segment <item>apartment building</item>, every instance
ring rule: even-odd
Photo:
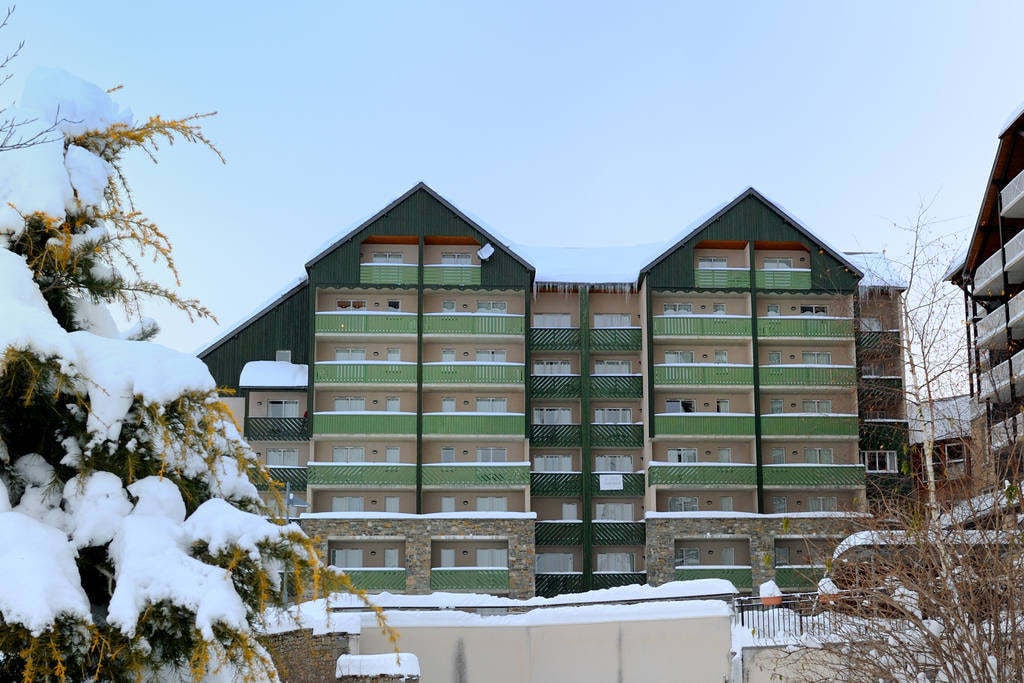
[[[362,588],[393,591],[470,590],[524,596],[699,577],[726,577],[745,591],[772,577],[785,589],[808,587],[820,577],[824,559],[866,504],[867,477],[894,475],[906,453],[906,413],[890,389],[902,381],[898,317],[893,313],[902,285],[886,275],[880,255],[843,255],[751,188],[665,244],[615,248],[552,249],[517,246],[482,227],[422,182],[306,263],[306,275],[200,354],[220,385],[239,389],[233,403],[249,440],[284,486],[301,493],[309,506],[299,517],[304,528],[321,539],[324,560],[349,571]],[[880,384],[869,392],[873,399],[861,405],[858,384]]]

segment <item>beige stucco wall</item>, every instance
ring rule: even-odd
[[[691,303],[693,315],[712,315],[713,303],[725,303],[727,315],[750,315],[750,309],[749,294],[734,294],[714,293],[702,294],[689,292],[676,294],[657,294],[652,296],[652,312],[656,316],[664,313],[664,303]]]

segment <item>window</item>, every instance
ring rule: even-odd
[[[694,355],[693,351],[667,351],[665,354],[665,364],[690,364],[694,362]]]
[[[336,306],[338,310],[360,310],[366,308],[366,300],[348,299],[336,299]]]
[[[538,455],[534,457],[534,470],[540,472],[567,472],[572,471],[572,457],[568,455]]]
[[[455,463],[455,448],[450,446],[443,446],[441,449],[441,463]]]
[[[732,449],[729,447],[719,447],[718,450],[718,463],[732,463]]]
[[[772,464],[785,464],[786,460],[785,449],[781,447],[773,447],[771,450],[771,460]]]
[[[561,508],[561,520],[577,520],[579,519],[577,503],[562,503]]]
[[[597,455],[595,458],[595,472],[633,472],[633,460],[631,455]]]
[[[666,413],[692,413],[696,411],[696,403],[694,399],[666,399]]]
[[[877,318],[864,317],[859,319],[859,326],[862,331],[882,331],[882,323],[881,319]]]
[[[275,361],[280,362],[291,363],[291,350],[275,350]]]
[[[450,496],[442,496],[441,499],[441,513],[451,513],[455,511],[455,498]]]
[[[386,307],[391,310],[401,310],[401,304],[400,300],[387,300]]]
[[[828,315],[828,305],[800,305],[800,315],[819,315],[823,316]]]
[[[503,512],[507,511],[507,496],[479,496],[476,500],[477,511],[494,512]]]
[[[472,258],[470,253],[444,252],[441,255],[441,265],[472,265]]]
[[[767,304],[767,317],[777,317],[781,315],[780,304]]]
[[[484,463],[490,462],[493,463],[503,463],[507,461],[507,449],[496,447],[478,447],[476,451],[477,458],[477,462]]]
[[[768,351],[768,365],[778,365],[782,364],[782,353],[779,351]]]
[[[455,548],[443,548],[440,550],[441,568],[449,568],[455,566]]]
[[[714,362],[719,364],[723,364],[728,362],[728,354],[727,350],[714,350]]]
[[[533,424],[542,425],[572,424],[572,411],[568,408],[533,408]]]
[[[361,397],[339,397],[334,399],[334,410],[338,412],[358,412],[365,411],[365,398]]]
[[[611,313],[609,314],[594,314],[594,328],[624,328],[632,326],[632,318],[630,314]]]
[[[726,399],[716,399],[716,412],[721,413],[730,413],[730,400]]]
[[[561,573],[573,571],[573,555],[570,553],[538,553],[536,556],[536,572],[541,573]]]
[[[806,399],[802,401],[802,411],[806,413],[832,413],[832,403],[830,399]]]
[[[792,269],[792,258],[774,257],[765,257],[763,264],[763,270],[779,270]]]
[[[332,512],[362,512],[364,509],[364,498],[356,496],[336,496],[332,498]]]
[[[571,374],[571,363],[566,360],[542,360],[538,361],[534,361],[533,368],[533,375],[566,375]]]
[[[632,553],[597,553],[597,571],[602,572],[628,573],[634,571],[634,558]]]
[[[694,496],[673,496],[668,499],[670,512],[695,512],[699,510],[698,497]]]
[[[693,313],[692,303],[665,303],[663,306],[663,313],[666,315],[689,315]]]
[[[385,448],[385,461],[388,463],[400,463],[400,447],[394,446],[390,446]]]
[[[371,258],[371,262],[375,264],[399,264],[403,263],[403,254],[400,252],[373,252]]]
[[[400,412],[400,397],[387,397],[385,403],[387,412]]]
[[[508,567],[507,549],[482,549],[476,549],[476,565],[479,567]]]
[[[677,566],[698,566],[700,563],[700,549],[696,547],[684,547],[680,548],[676,557],[676,562]]]
[[[452,300],[443,300],[441,306],[441,312],[456,312],[456,301]]]
[[[698,269],[723,269],[728,267],[728,262],[726,257],[698,257]]]
[[[398,348],[387,348],[386,353],[386,360],[390,362],[401,362],[401,350]]]
[[[860,451],[860,462],[864,464],[867,472],[898,472],[898,466],[897,455],[896,451]]]
[[[773,513],[778,514],[787,512],[787,498],[784,496],[772,496],[772,509]]]
[[[628,360],[597,360],[594,366],[594,374],[601,375],[624,375],[631,373],[631,362]]]
[[[363,447],[333,447],[332,452],[332,461],[336,463],[361,463],[365,461],[365,451]]]
[[[634,517],[632,503],[595,503],[596,510],[595,519],[601,521],[633,521]]]
[[[838,510],[838,500],[836,496],[813,496],[808,499],[808,509],[812,512],[834,512]]]
[[[790,564],[790,548],[783,546],[777,546],[775,549],[775,562],[776,566],[784,566]]]
[[[697,448],[671,448],[667,450],[668,462],[675,463],[693,463],[697,462]]]
[[[346,362],[365,361],[366,357],[366,348],[335,348],[335,361],[342,362]]]
[[[475,358],[476,362],[492,363],[502,363],[506,362],[507,354],[506,350],[484,349],[477,349],[475,352]]]
[[[384,552],[384,566],[387,568],[395,568],[399,567],[399,548],[387,548]]]
[[[712,313],[716,315],[723,315],[727,313],[726,304],[724,303],[712,303]]]
[[[594,414],[594,422],[597,424],[628,424],[632,423],[632,412],[630,408],[604,408],[602,409],[595,409]]]
[[[476,399],[476,412],[501,413],[507,412],[507,399],[503,397],[485,397]]]
[[[832,448],[809,447],[804,449],[805,462],[809,464],[834,464],[834,452]]]
[[[441,362],[448,363],[452,363],[456,361],[456,353],[455,349],[451,348],[441,348]]]
[[[832,362],[832,356],[830,352],[811,351],[813,352],[802,352],[802,363],[807,364],[830,365]]]
[[[396,513],[400,512],[400,497],[396,496],[385,496],[385,511],[389,513]]]
[[[504,301],[484,300],[479,300],[475,303],[477,312],[498,313],[504,314],[507,313],[508,304]]]
[[[361,568],[363,565],[363,551],[360,549],[333,549],[331,563],[335,566],[341,568]]]
[[[733,511],[734,499],[732,496],[720,496],[720,511]],[[726,564],[733,564],[731,561]]]
[[[880,377],[886,374],[882,362],[863,362],[861,370],[863,377]]]
[[[782,414],[784,411],[784,399],[769,399],[769,414]]]
[[[275,448],[273,449],[267,449],[267,466],[299,466],[299,461],[298,449],[294,448],[288,449]]]
[[[735,565],[735,548],[731,546],[722,548],[720,556],[722,565]]]
[[[288,418],[293,417],[299,417],[299,400],[268,400],[268,417]]]
[[[443,397],[441,400],[441,412],[446,413],[452,413],[456,411],[456,402],[454,397]]]
[[[535,313],[533,319],[533,326],[537,328],[568,328],[572,327],[571,315],[567,313]]]

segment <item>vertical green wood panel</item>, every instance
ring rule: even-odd
[[[764,436],[858,436],[858,418],[854,416],[802,415],[777,415],[768,414],[760,418]]]
[[[592,583],[591,589],[595,590],[637,584],[642,585],[646,583],[646,572],[594,572],[591,579]]]
[[[811,273],[808,269],[803,271],[795,270],[758,270],[755,275],[755,284],[758,289],[773,290],[808,290],[811,286]]]
[[[544,574],[538,573],[535,577],[535,591],[537,596],[542,597],[553,597],[557,595],[582,592],[583,590],[583,580],[582,573],[560,574]]]
[[[476,286],[481,284],[481,266],[445,266],[434,264],[424,265],[423,274],[424,285],[447,285]]]
[[[404,592],[406,587],[406,570],[401,568],[376,570],[368,569],[348,569],[344,570],[356,588],[368,591]]]
[[[507,569],[487,568],[470,568],[462,569],[432,568],[430,572],[430,590],[458,590],[507,591],[509,587],[509,573]]]
[[[752,570],[748,568],[726,567],[717,568],[712,566],[676,566],[675,577],[677,581],[713,578],[725,579],[733,583],[736,588],[743,589],[749,589],[752,585]]]
[[[855,367],[803,367],[778,365],[760,367],[761,381],[761,386],[854,386],[857,382],[856,371]]]
[[[689,366],[671,365],[659,365],[654,367],[654,384],[662,386],[684,385],[688,386],[723,385],[738,385],[745,386],[753,384],[753,371],[751,366],[709,365],[693,365]]]
[[[749,288],[750,284],[749,271],[745,269],[741,270],[731,269],[697,269],[694,274],[696,286],[700,288],[718,289],[739,288]]]
[[[375,363],[345,363],[319,362],[314,365],[314,383],[333,384],[416,384],[416,363],[393,364]]]
[[[360,282],[366,284],[386,284],[409,285],[417,284],[418,275],[417,270],[418,266],[414,264],[360,264]]]

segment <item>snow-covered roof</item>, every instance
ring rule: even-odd
[[[275,361],[250,361],[245,364],[241,373],[239,383],[239,387],[280,388],[305,388],[308,384],[308,366],[304,364],[294,364],[289,362]]]
[[[931,405],[923,404],[920,418],[913,402],[908,405],[908,420],[910,428],[910,442],[916,444],[924,442],[925,425],[930,421],[934,422],[934,439],[938,441],[953,438],[969,438],[971,434],[971,421],[974,410],[974,399],[969,395],[936,398]]]
[[[887,258],[883,252],[846,252],[845,256],[864,274],[860,282],[860,287],[887,288],[891,289],[906,290],[909,286],[903,269],[898,264]]]
[[[952,259],[948,268],[943,276],[943,280],[949,280],[965,267],[970,245],[970,240],[967,240],[961,247],[956,256]]]
[[[1018,105],[1010,116],[1006,119],[1001,127],[998,137],[1002,137],[1005,135],[1018,119],[1024,116],[1024,101]]]

